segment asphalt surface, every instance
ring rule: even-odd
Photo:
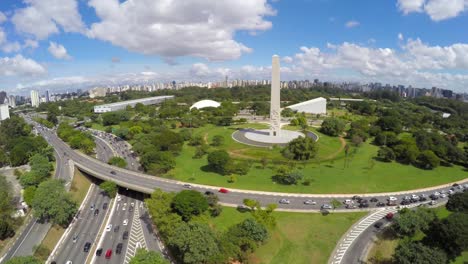
[[[2,264],[11,258],[17,256],[26,256],[34,254],[34,247],[38,246],[46,235],[50,228],[52,224],[39,222],[36,218],[32,218],[27,224],[26,222],[26,227],[19,237],[10,249],[4,256],[1,262]],[[59,152],[55,152],[56,163],[55,178],[62,179],[66,181],[66,188],[69,188],[72,176],[68,167],[69,166],[68,159],[59,154]],[[45,139],[49,142],[49,139]]]

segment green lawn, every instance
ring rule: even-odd
[[[210,185],[242,189],[251,189],[269,191],[307,193],[354,193],[387,192],[423,188],[447,183],[463,179],[468,177],[468,173],[458,166],[448,167],[440,167],[433,170],[422,170],[410,165],[403,165],[395,162],[389,163],[379,162],[374,159],[379,148],[366,142],[359,148],[351,147],[348,158],[345,158],[344,151],[339,149],[342,145],[339,138],[327,136],[315,131],[319,136],[319,151],[317,159],[309,163],[298,165],[304,176],[311,179],[311,186],[300,185],[292,186],[279,185],[272,182],[271,178],[274,174],[279,164],[286,161],[281,155],[280,149],[270,149],[247,146],[234,141],[230,136],[236,129],[229,127],[207,126],[194,130],[194,134],[204,136],[210,144],[214,135],[223,135],[225,139],[225,145],[221,147],[230,152],[231,156],[238,159],[253,159],[257,161],[264,156],[269,160],[267,168],[263,169],[259,163],[255,162],[248,174],[244,176],[238,176],[238,181],[234,183],[227,183],[228,177],[204,170],[203,169],[207,164],[206,157],[199,159],[191,159],[195,151],[194,147],[184,146],[182,153],[176,159],[176,168],[170,172],[167,176],[180,180]],[[260,124],[246,124],[241,127],[255,126],[260,127],[264,126]]]
[[[271,236],[267,243],[259,247],[255,253],[250,256],[249,263],[258,263],[283,264],[292,263],[296,264],[307,263],[326,263],[337,242],[353,223],[365,215],[365,213],[353,213],[331,214],[327,216],[323,216],[320,214],[315,214],[280,212],[275,212],[277,223],[277,227],[272,231]],[[251,217],[250,213],[240,213],[234,208],[230,208],[224,207],[221,215],[216,218],[210,218],[209,223],[218,230],[222,231],[248,217]]]

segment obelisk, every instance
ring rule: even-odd
[[[274,55],[272,58],[272,68],[271,91],[271,95],[270,118],[271,125],[270,132],[270,136],[275,136],[275,137],[280,135],[281,127],[280,103],[280,64],[278,55]]]

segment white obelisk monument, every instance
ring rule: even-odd
[[[276,136],[274,137],[280,136],[281,129],[280,100],[280,64],[278,55],[274,55],[272,58],[272,68],[271,91],[271,95],[270,118],[271,125],[270,132],[270,136]]]

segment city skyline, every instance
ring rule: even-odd
[[[184,81],[221,81],[227,76],[231,79],[267,79],[270,74],[269,58],[274,54],[280,54],[282,64],[281,73],[284,80],[319,79],[340,82],[377,82],[425,88],[438,87],[466,93],[468,85],[468,37],[458,33],[468,21],[465,1],[424,0],[420,1],[396,0],[383,3],[369,0],[347,3],[334,0],[320,1],[248,1],[198,2],[171,3],[162,9],[162,1],[135,1],[130,5],[113,0],[101,1],[87,1],[65,0],[53,11],[47,9],[48,1],[18,1],[6,0],[0,8],[0,89],[11,93],[28,92],[32,89],[52,92],[69,87],[76,88],[129,83]],[[111,6],[114,14],[107,13]]]

